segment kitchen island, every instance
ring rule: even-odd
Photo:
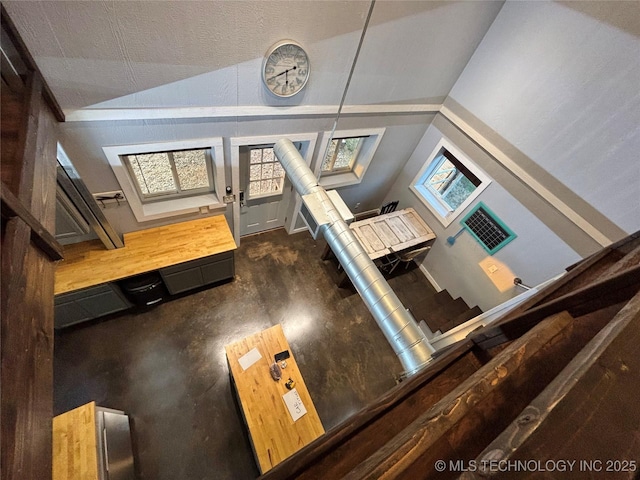
[[[233,388],[239,401],[244,421],[248,429],[252,447],[260,472],[263,474],[316,439],[324,434],[324,429],[282,329],[282,325],[278,324],[225,347]],[[286,361],[286,367],[281,370],[282,379],[275,381],[270,374],[270,366],[274,361],[274,355],[287,350],[291,356]],[[297,399],[289,408],[284,398],[293,394]],[[296,383],[290,391],[285,384],[290,378]]]

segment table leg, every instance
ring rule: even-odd
[[[351,282],[348,276],[344,270],[345,269],[341,269],[337,280],[337,284],[339,288],[350,288],[351,284]]]
[[[335,258],[335,256],[332,250],[328,244],[326,244],[326,245],[321,256],[321,259],[324,260],[328,260],[332,258]]]

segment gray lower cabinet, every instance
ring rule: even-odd
[[[170,294],[175,294],[213,283],[233,278],[235,273],[234,260],[234,252],[231,251],[179,264],[166,268],[160,269],[161,275]]]
[[[55,328],[60,328],[96,318],[130,308],[132,306],[122,293],[116,284],[107,283],[76,291],[58,295],[55,298]]]

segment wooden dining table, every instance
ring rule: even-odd
[[[410,250],[431,244],[435,241],[436,235],[421,217],[417,214],[413,208],[409,207],[398,211],[380,215],[351,223],[349,226],[354,235],[367,253],[371,260],[375,262],[386,255]],[[341,287],[350,283],[346,274],[342,268],[336,283]],[[322,256],[323,261],[329,259],[334,254],[328,244]]]
[[[372,260],[375,260],[391,253],[405,251],[429,242],[435,240],[436,236],[423,219],[416,213],[414,209],[409,207],[405,209],[350,223],[350,228]]]

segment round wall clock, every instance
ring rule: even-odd
[[[290,97],[296,94],[302,90],[308,81],[310,70],[310,65],[308,57],[302,46],[295,42],[290,40],[283,40],[273,45],[267,52],[263,64],[262,75],[263,81],[268,90],[279,97]]]

